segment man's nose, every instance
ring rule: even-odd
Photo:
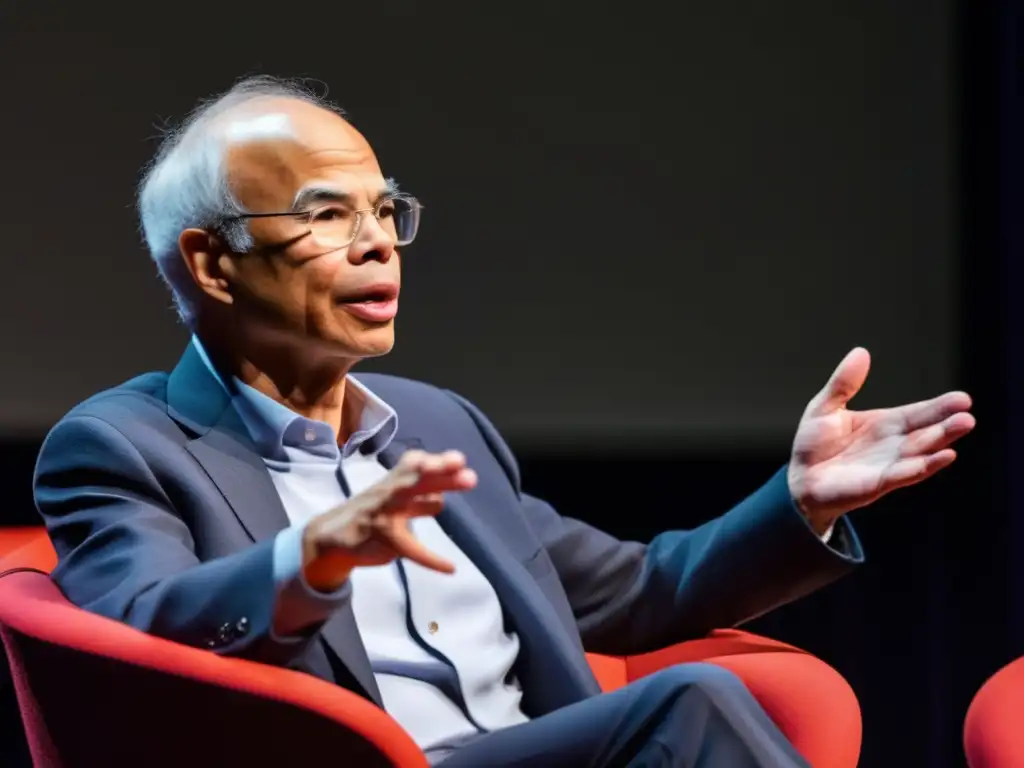
[[[395,240],[381,225],[377,218],[371,214],[365,214],[362,219],[355,239],[348,249],[348,257],[351,262],[356,264],[371,260],[377,260],[383,263],[387,263],[395,252]]]

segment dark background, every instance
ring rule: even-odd
[[[648,538],[661,529],[699,524],[750,493],[782,463],[800,410],[850,345],[863,343],[874,352],[875,372],[858,406],[894,403],[957,387],[974,393],[980,424],[952,471],[853,515],[870,562],[852,577],[749,627],[808,649],[834,665],[857,690],[865,717],[864,766],[961,766],[961,722],[971,696],[987,675],[1024,650],[1020,597],[1024,572],[1012,556],[1022,536],[1013,477],[1022,372],[1014,354],[1018,317],[1021,187],[1020,9],[994,2],[746,2],[604,5],[574,1],[493,6],[466,2],[213,7],[144,7],[114,11],[18,4],[0,6],[0,64],[4,65],[5,239],[0,333],[6,375],[0,378],[0,473],[5,523],[33,524],[31,467],[44,431],[76,400],[143,370],[172,366],[185,337],[137,237],[131,206],[136,173],[152,152],[156,125],[249,72],[310,76],[326,81],[394,175],[428,205],[421,241],[407,254],[399,348],[376,366],[458,389],[488,411],[518,451],[528,490],[623,537]]]
[[[951,2],[789,0],[778,6],[747,0],[670,6],[640,3],[628,13],[575,0],[504,7],[479,2],[330,4],[297,14],[293,27],[259,13],[260,4],[204,4],[201,18],[176,11],[144,28],[134,19],[80,6],[54,17],[46,5],[18,4],[2,27],[3,56],[36,76],[7,83],[7,103],[31,106],[0,125],[4,145],[18,149],[8,162],[7,245],[20,261],[0,291],[0,335],[14,376],[0,378],[0,426],[36,437],[83,397],[146,370],[172,366],[185,338],[139,239],[131,206],[139,169],[153,153],[158,127],[248,72],[319,78],[375,146],[385,170],[427,205],[421,239],[408,250],[397,351],[372,366],[451,387],[478,403],[519,448],[630,449],[661,443],[667,449],[786,448],[802,407],[851,346],[865,344],[876,357],[866,404],[901,402],[937,393],[956,383],[956,69]],[[205,42],[194,23],[225,33]]]

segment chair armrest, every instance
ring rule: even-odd
[[[411,768],[428,768],[426,758],[408,734],[382,710],[356,694],[301,672],[221,656],[151,636],[118,622],[83,611],[69,603],[45,574],[34,571],[15,571],[0,577],[0,631],[7,646],[22,712],[29,697],[30,708],[46,714],[45,722],[37,725],[53,732],[56,721],[77,722],[62,738],[47,734],[47,741],[56,742],[62,753],[72,754],[67,740],[81,741],[77,731],[112,731],[126,733],[132,726],[115,722],[114,709],[125,717],[125,698],[133,697],[126,709],[138,727],[165,738],[194,739],[195,755],[207,749],[194,734],[193,724],[210,730],[210,719],[220,721],[213,733],[236,744],[247,736],[295,755],[310,750],[309,738],[332,744],[344,756],[346,739],[361,750],[375,748],[374,763]],[[297,736],[278,721],[283,717],[296,720],[311,736]],[[109,750],[110,738],[98,737],[94,746]],[[333,738],[322,717],[339,725]],[[134,717],[131,708],[149,710],[148,717]],[[93,684],[109,698],[90,694]],[[68,684],[77,687],[76,696],[68,696]],[[299,739],[303,744],[279,743]],[[93,700],[83,706],[87,695]]]
[[[53,546],[44,528],[40,527],[33,529],[23,529],[24,535],[17,538],[17,544],[4,552],[0,553],[0,573],[18,568],[28,568],[49,573],[57,566],[57,556]]]
[[[846,680],[835,670],[815,656],[791,645],[743,631],[730,629],[713,631],[708,637],[672,646],[655,652],[625,658],[626,676],[630,682],[669,666],[687,663],[710,663],[725,668],[740,678],[768,715],[814,768],[852,768],[858,764],[862,733],[861,715],[856,696]]]
[[[649,653],[625,657],[628,682],[632,682],[664,668],[678,664],[704,662],[710,658],[743,654],[778,652],[784,652],[806,654],[806,652],[794,646],[744,631],[732,629],[712,631],[707,637],[685,642]]]
[[[47,536],[45,527],[40,526],[24,526],[6,527],[0,526],[0,557],[3,557],[26,544]]]

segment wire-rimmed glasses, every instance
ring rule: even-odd
[[[394,195],[382,198],[372,208],[354,209],[340,202],[333,202],[304,211],[273,213],[246,213],[224,219],[224,223],[241,220],[264,218],[289,217],[305,225],[306,231],[302,236],[312,236],[318,246],[326,250],[334,250],[344,248],[352,244],[358,235],[366,214],[372,214],[385,232],[391,236],[398,247],[412,243],[417,234],[423,207],[415,197],[404,195]]]

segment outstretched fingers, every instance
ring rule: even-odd
[[[933,453],[900,459],[893,463],[883,474],[881,492],[884,493],[919,483],[931,477],[954,462],[956,458],[956,452],[950,448],[946,448]]]
[[[391,495],[390,506],[394,508],[402,508],[416,498],[426,495],[433,495],[448,492],[460,492],[470,490],[477,484],[477,475],[472,469],[463,468],[442,474],[433,474],[421,476],[413,483],[407,487],[395,489]]]
[[[454,564],[430,550],[414,537],[403,522],[400,526],[401,532],[396,534],[389,539],[392,546],[397,554],[426,568],[451,575],[455,570]]]
[[[457,451],[449,451],[439,454],[430,454],[423,451],[408,451],[400,460],[388,477],[386,492],[388,496],[387,506],[392,509],[399,509],[410,503],[413,499],[424,495],[471,490],[477,484],[477,477],[474,471],[467,468],[465,456]]]
[[[887,417],[898,421],[908,433],[924,428],[941,423],[958,414],[964,414],[969,416],[968,412],[972,405],[971,397],[965,392],[953,391],[934,398],[888,409]],[[973,428],[973,417],[969,418]]]
[[[968,412],[958,412],[945,418],[941,421],[915,430],[906,436],[901,447],[901,456],[906,458],[931,454],[946,448],[972,431],[976,422],[974,417]]]
[[[975,417],[964,411],[957,411],[940,421],[918,429],[908,434],[900,448],[900,455],[883,475],[882,483],[884,492],[916,484],[934,475],[954,462],[957,454],[950,446],[971,431],[975,425]],[[952,407],[948,403],[944,408]],[[932,413],[945,412],[941,410]]]
[[[413,535],[408,526],[408,516],[403,514],[382,518],[378,524],[378,533],[385,538],[398,557],[405,558],[429,569],[449,574],[454,572],[455,568],[451,562],[433,552],[425,546]]]

